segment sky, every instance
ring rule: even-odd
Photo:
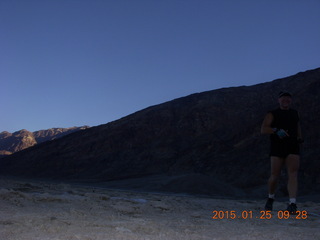
[[[107,0],[0,0],[0,132],[5,131],[13,132],[23,129],[33,131],[56,127],[95,126],[113,121],[147,107],[199,92],[207,91],[225,87],[248,86],[289,76],[304,71],[320,67],[320,0]]]

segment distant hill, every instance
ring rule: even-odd
[[[19,131],[12,133],[5,131],[0,133],[0,157],[14,153],[30,147],[43,142],[59,138],[68,134],[81,130],[88,129],[87,125],[82,127],[60,128],[54,128],[32,132],[23,129]]]
[[[300,112],[305,143],[303,149],[300,173],[300,194],[309,194],[320,190],[320,124],[320,68],[319,68],[269,82],[255,85],[220,89],[194,94],[147,108],[113,122],[77,132],[59,139],[43,143],[16,153],[0,160],[0,173],[18,176],[83,181],[108,181],[109,185],[126,187],[130,183],[122,181],[130,179],[133,188],[150,189],[168,191],[239,196],[243,194],[260,195],[266,193],[266,183],[270,172],[268,136],[261,136],[260,131],[261,124],[267,111],[278,107],[277,96],[280,91],[286,89],[294,95],[293,107]],[[285,192],[285,182],[280,187],[280,192]]]

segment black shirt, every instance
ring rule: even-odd
[[[271,125],[272,128],[282,129],[286,131],[287,132],[289,136],[288,138],[280,139],[277,135],[273,134],[271,136],[271,140],[274,141],[278,141],[280,140],[285,141],[290,139],[292,140],[293,139],[297,140],[298,136],[298,128],[299,116],[297,111],[293,109],[283,110],[279,108],[278,109],[271,111],[270,111],[273,116],[273,121]]]

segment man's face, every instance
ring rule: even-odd
[[[283,96],[279,98],[278,101],[280,105],[280,108],[283,109],[288,109],[290,106],[292,102],[292,98],[289,96]]]

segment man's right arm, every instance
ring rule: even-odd
[[[265,117],[261,127],[261,134],[274,134],[274,130],[271,126],[271,125],[273,121],[273,114],[269,112]]]

